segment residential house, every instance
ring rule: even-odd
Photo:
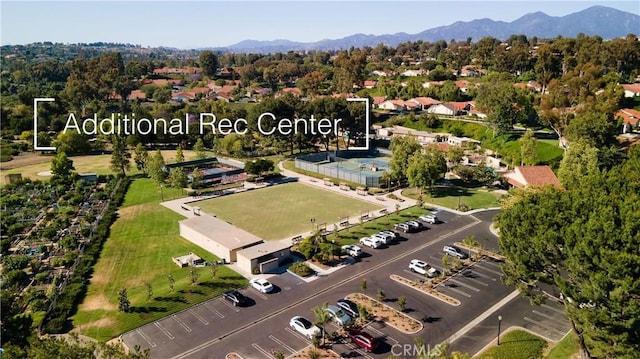
[[[395,75],[395,73],[391,71],[383,70],[375,70],[371,72],[370,71],[369,76],[373,76],[384,77],[391,76]]]
[[[295,87],[288,87],[284,88],[279,92],[283,95],[288,94],[292,94],[292,95],[297,97],[301,96],[301,91],[299,88]]]
[[[440,101],[429,97],[417,97],[406,101],[406,102],[413,103],[417,104],[419,106],[418,110],[423,111],[425,111],[430,107],[434,105],[442,103]]]
[[[549,166],[517,166],[514,170],[503,174],[508,183],[515,187],[519,188],[535,186],[537,187],[551,185],[562,189],[562,185]]]
[[[454,82],[454,84],[462,91],[460,92],[466,93],[468,90],[469,86],[469,82],[465,80],[459,80]]]
[[[624,133],[628,132],[634,128],[640,128],[640,111],[634,109],[624,108],[626,109],[621,109],[615,113],[614,117],[617,121],[617,119],[622,119],[623,125],[623,131]]]
[[[624,96],[628,98],[637,97],[635,96],[640,96],[640,83],[635,83],[631,84],[622,84],[622,86],[624,90]]]
[[[527,82],[526,86],[531,89],[532,89],[537,92],[540,93],[543,91],[543,85],[535,81],[531,80],[532,81]]]
[[[363,86],[364,84],[364,88],[371,89],[376,87],[378,82],[379,81],[371,80],[365,80]]]
[[[471,138],[465,137],[449,136],[446,141],[449,145],[462,147],[466,147],[470,144],[474,144],[479,145],[480,143],[481,142]]]
[[[425,88],[429,88],[435,86],[441,86],[443,83],[443,81],[428,81],[423,83],[422,82],[422,87]]]
[[[432,113],[436,114],[454,116],[465,114],[472,106],[467,102],[446,102],[431,106],[427,110],[428,113]]]
[[[482,75],[483,74],[481,70],[475,68],[475,67],[469,65],[465,65],[460,71],[460,76],[463,77],[478,77]]]
[[[164,67],[162,68],[154,69],[153,72],[154,75],[165,75],[174,74],[181,75],[194,74],[201,73],[201,69],[197,67],[174,68],[168,67]]]
[[[412,137],[418,142],[424,146],[430,144],[438,143],[445,141],[448,134],[440,133],[436,133],[424,131],[421,131],[401,126],[394,126],[391,128],[381,128],[377,130],[376,135],[382,138],[403,137],[408,136]]]
[[[392,100],[386,100],[378,105],[378,108],[391,111],[405,111],[406,109],[405,103],[403,100],[399,99],[396,99]]]
[[[416,69],[418,70],[410,69],[401,73],[402,76],[409,77],[414,77],[421,76],[426,74],[426,71],[422,69]]]
[[[372,98],[373,104],[372,103],[373,108],[378,108],[381,103],[387,100],[387,97],[385,96],[375,96]]]

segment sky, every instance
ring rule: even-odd
[[[640,15],[640,1],[524,1],[520,0],[504,1],[437,1],[433,0],[413,1],[355,1],[349,2],[327,1],[191,1],[9,1],[0,0],[0,44],[5,45],[50,41],[64,43],[115,42],[154,47],[163,46],[185,49],[226,46],[245,40],[268,40],[283,39],[306,42],[340,38],[358,33],[379,35],[398,32],[415,33],[431,28],[456,22],[484,18],[510,22],[528,13],[541,11],[553,16],[563,16],[596,5],[601,5]]]

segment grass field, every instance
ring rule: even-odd
[[[547,342],[543,339],[537,336],[521,330],[513,330],[500,337],[500,346],[491,347],[486,350],[476,357],[479,359],[536,359],[543,358],[543,351],[547,346]]]
[[[373,204],[302,184],[298,183],[291,183],[263,189],[255,190],[199,202],[198,206],[205,212],[212,214],[266,240],[282,239],[312,230],[311,218],[315,218],[315,223],[330,223],[337,222],[339,216],[357,216],[363,211],[374,211],[382,207]]]
[[[465,204],[470,210],[482,208],[499,207],[498,199],[501,197],[501,194],[480,189],[475,189],[456,187],[436,186],[431,194],[425,192],[423,195],[424,202],[446,207],[454,209],[458,208],[458,204]],[[403,195],[417,200],[418,194],[417,188],[409,188],[402,192]]]
[[[548,359],[571,359],[573,355],[577,353],[579,349],[579,345],[578,340],[575,334],[572,332],[567,335],[561,340],[552,347],[545,358]]]
[[[109,169],[111,156],[106,154],[104,155],[97,155],[75,156],[69,158],[73,161],[76,172],[85,173],[109,174],[113,172]],[[5,175],[20,173],[23,178],[30,178],[34,180],[48,180],[50,176],[41,176],[37,174],[51,170],[51,159],[54,157],[48,157],[48,160],[45,162],[33,164],[12,168],[11,161],[3,163],[2,176],[0,176],[0,184],[5,184]],[[166,163],[175,162],[175,150],[164,150],[162,153]],[[184,155],[186,160],[196,159],[195,153],[190,150],[185,150]],[[131,171],[127,174],[135,174],[139,173],[132,158],[131,163]]]
[[[209,262],[217,258],[179,236],[178,223],[183,217],[159,205],[161,191],[150,179],[140,178],[133,182],[118,213],[119,217],[111,228],[111,234],[94,269],[85,299],[72,319],[76,331],[100,340],[108,340],[122,333],[220,294],[225,290],[246,285],[247,280],[224,266],[219,267],[214,280],[209,267],[199,268],[199,280],[192,286],[188,268],[179,268],[171,261],[171,257],[194,252]],[[132,313],[118,312],[118,291],[122,288],[128,289],[128,297],[132,305]],[[181,196],[178,189],[164,188],[164,199]],[[151,282],[152,292],[151,299],[147,300],[147,292],[144,282]],[[170,292],[168,274],[175,279],[174,292]]]

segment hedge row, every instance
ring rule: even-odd
[[[45,320],[42,330],[43,333],[62,333],[71,329],[71,323],[69,319],[76,312],[79,305],[85,297],[90,278],[93,272],[93,268],[100,255],[104,243],[109,237],[111,225],[115,222],[117,216],[116,212],[123,200],[129,186],[130,182],[129,178],[122,178],[120,185],[115,191],[102,219],[95,229],[90,243],[86,246],[70,279],[64,290],[59,296],[55,307]]]

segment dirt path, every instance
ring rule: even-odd
[[[31,165],[35,164],[51,162],[52,156],[45,156],[29,152],[24,152],[17,156],[14,156],[11,161],[4,162],[0,162],[0,170],[8,170]]]

